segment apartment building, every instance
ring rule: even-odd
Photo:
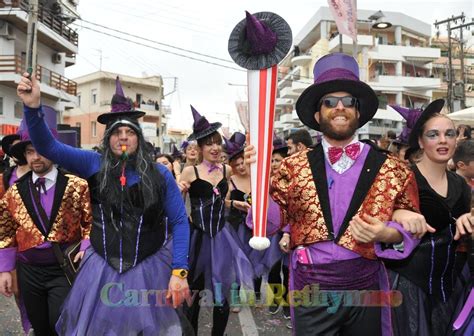
[[[76,10],[77,1],[69,0],[41,1],[38,12],[37,41],[37,62],[36,75],[39,79],[43,104],[50,105],[58,111],[58,121],[66,110],[77,105],[77,83],[64,76],[65,68],[74,64],[76,55],[78,51],[78,33],[67,25],[79,16]],[[15,132],[23,115],[22,105],[16,94],[16,87],[26,67],[27,37],[27,23],[29,14],[29,2],[25,0],[0,0],[0,137]]]
[[[163,143],[162,135],[166,134],[166,117],[170,114],[170,110],[162,106],[163,94],[163,81],[161,76],[154,76],[142,78],[129,76],[102,71],[98,71],[74,79],[77,84],[77,107],[67,110],[63,115],[63,122],[72,126],[80,127],[81,131],[81,144],[83,148],[91,148],[100,144],[106,126],[97,122],[97,116],[103,113],[110,111],[110,107],[112,97],[115,92],[115,80],[118,75],[125,95],[133,101],[135,109],[140,110],[147,113],[144,117],[140,119],[140,124],[143,130],[146,140],[151,142],[156,147],[162,147]]]

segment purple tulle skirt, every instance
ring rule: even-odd
[[[213,291],[215,302],[222,302],[225,297],[230,302],[231,289],[235,289],[239,286],[248,290],[253,290],[253,267],[242,248],[235,231],[227,225],[212,238],[207,234],[197,229],[194,229],[191,236],[190,261],[191,269],[193,276],[193,280],[198,279],[200,275],[204,275],[205,289]]]
[[[106,263],[104,259],[94,251],[92,247],[88,248],[82,262],[80,271],[68,296],[63,306],[61,315],[56,325],[56,329],[59,335],[138,335],[181,335],[181,328],[180,321],[177,311],[167,304],[165,298],[171,273],[172,249],[172,242],[168,241],[158,252],[147,258],[127,272],[120,274]]]
[[[279,242],[282,237],[282,233],[278,232],[269,237],[270,245],[267,249],[261,251],[253,249],[249,244],[249,241],[253,235],[252,230],[247,227],[243,222],[239,227],[237,235],[241,243],[244,247],[244,251],[251,262],[253,266],[255,278],[258,278],[267,275],[273,267],[284,255],[279,246]]]

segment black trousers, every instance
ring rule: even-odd
[[[70,289],[70,286],[62,270],[59,265],[45,266],[37,266],[29,265],[18,262],[17,269],[19,288],[21,294],[24,301],[28,317],[34,330],[36,336],[46,336],[57,335],[55,331],[55,325],[60,315],[60,309]]]
[[[229,303],[225,301],[222,306],[215,306],[213,309],[213,319],[212,336],[220,336],[224,335],[228,320],[230,311]],[[198,295],[189,308],[186,304],[184,307],[184,312],[186,316],[191,324],[194,330],[195,335],[199,334],[198,333],[199,315],[200,310],[199,299]],[[193,294],[195,289],[200,291],[204,289],[204,275],[201,276],[189,286]]]
[[[306,307],[302,306],[294,307],[294,315],[295,335],[302,336],[320,336],[349,336],[372,335],[381,335],[381,307],[359,306],[345,306],[341,303],[337,309],[333,301],[329,296],[328,301],[329,307],[322,304],[314,307]]]

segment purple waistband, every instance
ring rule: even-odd
[[[313,285],[318,284],[320,290],[360,290],[373,288],[378,281],[378,273],[380,266],[380,262],[375,260],[370,260],[363,258],[358,258],[354,259],[338,261],[330,264],[302,264],[294,260],[296,263],[294,273],[294,281],[295,289],[299,290],[303,289],[306,285]]]

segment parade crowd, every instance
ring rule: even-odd
[[[146,113],[134,109],[118,81],[110,112],[101,114],[96,120],[106,127],[98,152],[76,148],[61,141],[55,126],[55,110],[42,104],[38,81],[25,73],[16,90],[24,105],[24,118],[17,134],[2,138],[2,148],[15,164],[3,170],[0,200],[0,294],[16,297],[26,335],[32,329],[36,335],[197,335],[200,324],[199,314],[201,306],[212,306],[212,335],[224,335],[230,313],[237,313],[245,306],[259,306],[271,315],[282,314],[294,335],[474,335],[474,323],[472,286],[474,273],[473,236],[474,144],[469,126],[456,127],[448,115],[440,114],[445,102],[437,99],[423,109],[392,106],[407,121],[402,133],[394,137],[384,137],[381,141],[359,140],[357,130],[372,119],[378,108],[378,99],[371,87],[359,80],[359,68],[355,58],[338,52],[321,57],[314,66],[314,82],[300,95],[295,107],[302,124],[322,135],[316,142],[304,128],[294,132],[286,139],[273,136],[266,236],[271,240],[268,249],[256,250],[249,246],[253,227],[250,165],[255,163],[257,150],[244,134],[237,132],[227,139],[219,132],[221,122],[211,122],[191,105],[193,134],[170,153],[156,153],[145,139],[138,120]]]

